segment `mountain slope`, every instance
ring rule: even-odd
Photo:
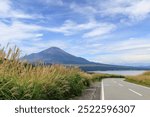
[[[59,48],[55,47],[51,47],[51,48],[45,50],[38,53],[34,53],[30,55],[23,57],[22,59],[26,60],[31,63],[32,63],[36,62],[41,61],[47,64],[87,64],[91,63],[87,60],[83,58],[74,56],[64,51]]]
[[[46,65],[53,64],[65,64],[66,66],[69,65],[69,66],[72,65],[74,66],[75,65],[79,67],[83,70],[88,71],[105,70],[138,70],[145,69],[143,68],[135,67],[125,66],[113,65],[98,63],[92,62],[80,57],[77,57],[68,53],[61,49],[56,47],[52,47],[50,48],[49,48],[45,50],[38,53],[34,53],[27,56],[23,56],[25,57],[21,58],[21,60],[27,60],[28,62],[33,64],[40,61],[41,62],[45,63]],[[148,68],[144,68],[146,69],[148,69]]]

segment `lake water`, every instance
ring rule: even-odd
[[[111,74],[124,75],[139,75],[147,71],[143,70],[120,70],[122,71],[118,70],[117,71],[115,70],[111,71],[94,71],[94,73],[104,73]]]

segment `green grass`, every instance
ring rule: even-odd
[[[140,75],[134,76],[128,76],[126,79],[126,81],[138,84],[150,87],[150,71],[146,72]]]
[[[125,78],[125,77],[121,75],[107,74],[98,74],[94,73],[93,75],[92,73],[92,78],[93,76],[92,80],[95,81],[100,81],[105,78]]]
[[[77,68],[70,67],[66,67],[61,65],[43,66],[45,65],[31,66],[33,65],[26,63],[28,62],[20,62],[19,57],[20,51],[17,47],[13,49],[9,49],[6,54],[5,49],[1,49],[0,52],[0,99],[3,100],[7,99],[8,100],[38,100],[51,100],[58,99],[56,100],[65,99],[69,99],[73,97],[81,95],[82,91],[87,87],[90,86],[91,82],[98,81],[100,81],[102,78],[117,77],[116,75],[100,74],[89,74],[84,72]],[[121,77],[123,76],[118,76]]]

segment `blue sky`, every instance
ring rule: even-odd
[[[92,61],[106,63],[110,64],[133,65],[150,65],[150,0],[85,0],[0,0],[0,41],[1,47],[7,45],[8,42],[11,45],[17,45],[22,51],[21,55],[29,54],[34,52],[38,52],[53,46],[57,46],[74,55],[83,57],[87,59]]]

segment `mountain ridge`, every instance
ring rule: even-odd
[[[71,54],[70,54],[63,50],[57,47],[51,47],[49,48],[44,50],[37,53],[33,53],[29,55],[25,56],[22,58],[21,59],[21,60],[25,60],[32,64],[33,64],[40,61],[41,63],[42,61],[45,65],[54,64],[60,64],[76,66],[80,67],[81,69],[86,71],[103,70],[141,70],[145,68],[141,68],[129,66],[113,65],[108,64],[98,63],[90,61],[88,61],[88,60],[81,57],[77,57]]]
[[[44,63],[48,64],[52,63],[50,64],[88,64],[91,62],[81,57],[77,57],[73,55],[68,53],[61,49],[57,47],[52,47],[50,48],[49,48],[40,52],[36,53],[33,53],[29,55],[25,56],[21,59],[25,60],[29,61],[27,62],[34,63],[40,61],[44,62]]]

